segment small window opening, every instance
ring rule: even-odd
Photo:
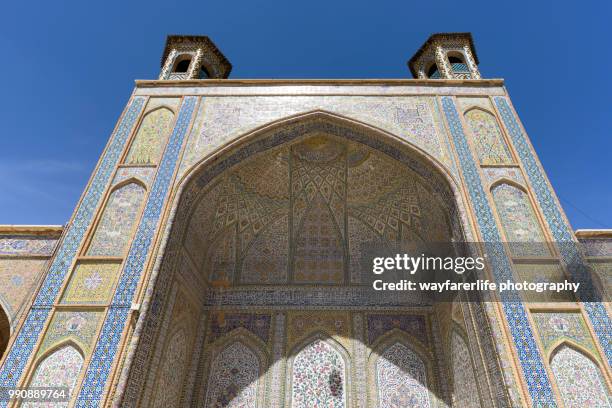
[[[205,66],[201,65],[198,77],[200,79],[207,79],[211,78],[211,77],[208,71]]]
[[[183,59],[177,62],[175,66],[174,72],[179,73],[184,73],[188,71],[191,61],[190,57],[186,59]]]
[[[470,72],[468,67],[463,58],[459,56],[455,55],[450,55],[449,54],[448,59],[452,68],[453,73],[460,74],[469,74]]]
[[[431,66],[427,72],[427,77],[431,79],[438,79],[441,77],[436,64],[435,63],[431,65]]]

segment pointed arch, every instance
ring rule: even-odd
[[[507,184],[512,186],[520,190],[526,194],[528,194],[528,191],[526,187],[522,184],[505,176],[500,176],[502,177],[497,178],[490,183],[490,188],[489,188],[492,193],[493,189],[502,184]]]
[[[458,327],[452,327],[450,334],[452,378],[453,391],[452,394],[453,406],[465,408],[477,408],[481,407],[480,397],[470,350],[464,334],[460,331]]]
[[[204,393],[205,407],[239,407],[252,408],[264,406],[263,379],[268,363],[268,357],[265,347],[259,338],[244,328],[237,328],[216,341],[212,346],[207,356],[209,363],[206,389]]]
[[[349,406],[350,374],[350,355],[342,345],[324,332],[319,331],[312,334],[296,346],[293,350],[288,368],[287,383],[287,405],[296,408],[309,408],[315,406],[340,408]]]
[[[125,252],[136,224],[140,215],[146,193],[146,187],[141,183],[136,180],[131,181],[127,180],[121,183],[111,191],[106,201],[104,208],[97,224],[86,252],[87,256],[98,256],[121,257]]]
[[[472,137],[472,143],[481,164],[510,164],[514,162],[512,155],[504,137],[500,126],[494,114],[480,107],[474,107],[465,111],[464,118],[470,129]]]
[[[550,367],[559,392],[566,408],[575,408],[588,406],[607,407],[612,406],[612,401],[610,390],[599,364],[591,355],[580,349],[570,341],[563,341],[550,353]]]
[[[249,152],[244,151],[241,157],[230,157],[231,166],[257,151],[265,150],[296,139],[309,132],[310,128],[316,127],[323,128],[330,134],[345,139],[349,139],[368,146],[403,162],[410,168],[426,179],[431,178],[434,170],[436,182],[440,175],[445,180],[444,184],[458,194],[459,185],[447,167],[435,157],[410,141],[410,138],[400,136],[365,122],[321,109],[309,111],[285,117],[257,127],[243,135],[237,135],[188,168],[181,177],[180,184],[185,185],[195,181],[201,186],[208,183],[216,174],[205,174],[203,178],[199,170],[219,161],[219,158],[235,150],[242,151],[242,148],[248,148]],[[281,133],[281,137],[265,140],[274,133]],[[249,147],[251,143],[256,141],[258,145]],[[396,150],[402,151],[397,158]],[[406,149],[411,157],[407,157]],[[440,189],[435,192],[441,194]]]
[[[376,341],[373,346],[368,361],[368,380],[375,392],[371,397],[370,406],[389,408],[433,407],[433,403],[431,390],[433,377],[431,365],[431,356],[418,341],[413,341],[407,333],[394,329]]]
[[[72,340],[67,340],[57,345],[50,349],[39,358],[29,382],[29,387],[41,387],[45,388],[52,387],[67,387],[71,396],[83,366],[84,360],[84,354],[81,348]],[[27,402],[22,405],[24,407],[33,407],[37,406],[35,403]]]
[[[143,117],[125,158],[124,163],[138,165],[154,165],[158,164],[172,129],[175,113],[169,108],[165,106],[160,106],[146,113]]]
[[[511,250],[514,256],[549,256],[550,252],[546,244],[546,240],[545,235],[535,209],[531,201],[527,192],[513,182],[505,183],[499,183],[491,188],[491,194],[506,238],[506,242],[510,243]]]

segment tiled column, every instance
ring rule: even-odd
[[[81,407],[99,406],[102,398],[105,388],[128,317],[132,301],[138,284],[144,271],[167,196],[172,184],[176,166],[186,133],[189,127],[197,101],[197,97],[185,97],[181,106],[176,123],[163,156],[134,239],[131,245],[111,306],[104,323],[89,366],[86,372],[76,406]]]
[[[463,175],[472,204],[491,267],[497,281],[513,280],[512,267],[508,256],[502,244],[503,240],[488,202],[486,193],[475,162],[470,150],[454,101],[450,96],[441,97],[443,109],[457,152]],[[502,305],[532,401],[535,407],[553,407],[557,405],[542,357],[535,341],[535,336],[528,319],[527,312],[518,294],[506,292]]]

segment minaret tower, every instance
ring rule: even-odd
[[[170,35],[167,38],[161,62],[162,69],[158,79],[163,80],[180,80],[203,79],[223,79],[228,78],[232,68],[231,64],[211,40],[206,36]]]
[[[414,78],[423,79],[479,79],[481,78],[478,68],[478,58],[475,51],[472,37],[470,33],[437,33],[430,36],[426,41],[408,62],[408,65]]]

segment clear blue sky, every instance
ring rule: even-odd
[[[0,19],[0,36],[2,95],[0,99],[0,224],[64,224],[69,218],[112,129],[133,88],[133,79],[156,79],[166,34],[209,34],[233,64],[232,78],[411,78],[405,62],[432,32],[472,31],[484,78],[505,78],[509,92],[574,228],[612,228],[612,149],[611,114],[612,68],[610,2],[570,2],[499,1],[311,1],[303,2],[277,1],[184,1],[10,2],[3,4]]]

